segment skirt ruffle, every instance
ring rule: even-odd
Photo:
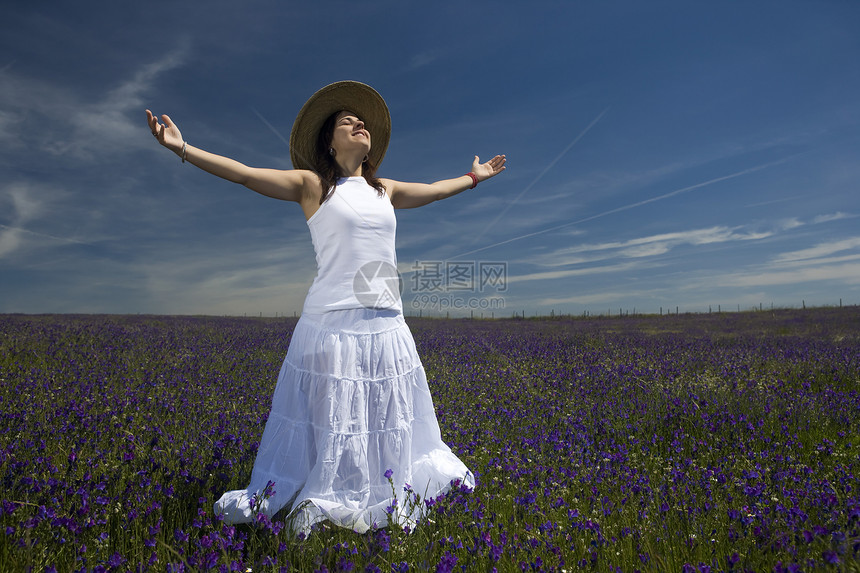
[[[248,488],[225,493],[215,504],[215,512],[223,515],[225,523],[253,522],[256,510],[270,517],[291,503],[290,521],[296,531],[308,531],[313,524],[327,520],[336,525],[362,532],[374,527],[385,527],[393,516],[403,526],[413,526],[420,517],[423,504],[404,504],[404,487],[408,484],[421,499],[434,497],[448,490],[452,481],[459,480],[468,487],[474,487],[473,475],[442,440],[426,377],[411,334],[401,313],[392,310],[352,309],[316,315],[303,314],[295,328],[280,374]],[[265,497],[266,486],[272,482],[274,493]]]

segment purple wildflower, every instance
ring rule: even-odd
[[[435,569],[436,573],[451,573],[456,565],[458,560],[456,556],[450,553],[450,551],[446,551],[440,560]]]

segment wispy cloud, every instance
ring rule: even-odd
[[[746,288],[761,287],[772,287],[827,282],[831,288],[838,288],[838,285],[860,285],[860,235],[835,241],[823,242],[812,247],[778,254],[766,263],[723,273],[715,273],[705,279],[688,280],[684,289],[738,287]],[[835,220],[831,217],[814,217],[812,221],[823,222]]]
[[[751,241],[763,239],[773,235],[774,231],[759,231],[745,230],[741,227],[714,226],[715,227],[652,235],[628,240],[597,243],[586,243],[565,247],[532,259],[533,263],[545,266],[562,266],[602,260],[609,258],[641,258],[662,255],[681,245],[691,245],[696,246],[739,241]]]
[[[19,126],[23,120],[22,116],[13,112],[4,110],[0,110],[0,145],[7,149],[21,147],[22,143],[19,136]],[[0,72],[1,77],[3,72]]]
[[[431,64],[437,60],[439,56],[436,51],[425,51],[413,55],[410,59],[407,68],[410,71],[415,71]]]
[[[0,187],[0,211],[5,214],[0,225],[0,259],[8,258],[44,244],[70,243],[81,243],[77,239],[60,237],[55,234],[33,230],[29,226],[50,215],[56,208],[62,192],[52,187],[29,183],[17,182]]]
[[[3,80],[0,90],[0,107],[4,110],[0,115],[0,142],[8,149],[30,146],[53,155],[82,159],[105,155],[106,150],[133,149],[141,147],[142,111],[145,93],[156,88],[156,81],[164,72],[181,66],[186,59],[187,49],[178,47],[156,61],[141,66],[126,79],[107,91],[104,97],[97,101],[88,101],[71,87],[46,80],[35,79],[9,71],[2,72]]]
[[[508,276],[507,280],[507,284],[511,284],[528,281],[539,281],[600,274],[624,272],[629,272],[633,270],[645,266],[641,263],[635,262],[627,262],[613,265],[606,265],[564,270],[540,272]]]
[[[855,218],[857,215],[846,213],[838,212],[833,214],[823,215],[818,216],[813,219],[813,224],[817,224],[830,222],[844,219]]]
[[[737,273],[731,273],[711,278],[709,286],[714,287],[756,287],[786,285],[796,285],[809,282],[820,282],[824,281],[845,283],[852,285],[860,285],[860,262],[853,263],[821,265],[783,271],[778,270],[760,271],[753,270]]]
[[[774,262],[777,264],[785,262],[789,262],[822,258],[827,257],[835,253],[860,248],[860,237],[851,237],[836,241],[821,243],[813,247],[785,253],[783,253],[775,257]]]
[[[75,154],[96,154],[113,145],[122,146],[127,149],[141,141],[140,134],[143,125],[142,112],[144,104],[144,94],[156,88],[156,81],[163,73],[179,67],[185,63],[187,49],[180,48],[171,51],[156,61],[142,66],[130,77],[108,92],[103,100],[83,108],[80,113],[73,114],[70,119],[74,128],[72,146],[59,146],[64,152],[71,152]]]
[[[796,218],[787,218],[767,224],[760,222],[753,225],[719,226],[656,234],[620,241],[611,241],[595,243],[584,242],[555,249],[548,252],[517,259],[516,263],[549,267],[560,267],[590,264],[612,259],[639,259],[664,255],[681,246],[702,246],[726,243],[759,241],[765,239],[777,238],[789,231],[812,224],[820,224],[846,218],[840,214],[817,216],[806,222]],[[814,248],[778,255],[776,263],[820,256],[854,247],[854,238],[820,245]]]
[[[314,263],[305,250],[282,248],[264,252],[240,249],[232,253],[221,253],[216,257],[210,251],[187,253],[164,260],[146,256],[127,269],[127,276],[138,276],[148,300],[153,307],[163,307],[174,313],[211,313],[240,314],[275,309],[285,312],[301,310],[304,297],[313,277]]]
[[[616,304],[620,301],[629,301],[635,293],[635,297],[649,297],[664,293],[643,292],[642,290],[631,291],[613,290],[607,290],[598,292],[580,293],[566,297],[547,297],[536,300],[537,304],[544,307],[548,307],[571,304],[584,305],[607,304]]]
[[[743,226],[720,226],[651,235],[627,240],[573,245],[517,261],[517,265],[535,265],[559,269],[508,276],[508,284],[532,281],[549,281],[578,277],[620,274],[627,276],[652,275],[651,270],[667,265],[662,256],[681,245],[702,246],[778,238],[781,234],[806,225],[824,223],[844,217],[820,216],[811,218],[809,224],[794,218],[774,222],[767,231]],[[716,268],[676,272],[672,291],[698,291],[706,302],[715,288],[764,288],[824,281],[854,285],[860,284],[860,255],[852,252],[860,247],[860,236],[824,243],[811,248],[781,254],[768,263],[726,272]],[[632,287],[627,291],[614,289],[577,293],[568,297],[549,296],[533,302],[545,306],[572,304],[581,305],[648,300],[650,295],[639,287]],[[745,292],[732,297],[738,302],[744,302]],[[652,291],[658,301],[660,292]],[[843,256],[831,256],[840,253],[847,253]]]

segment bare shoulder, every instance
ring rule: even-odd
[[[313,171],[301,169],[283,170],[277,172],[282,181],[285,188],[289,188],[298,194],[297,200],[302,200],[306,195],[316,193],[320,189],[321,181],[318,175]]]
[[[315,186],[319,186],[321,181],[318,175],[314,172],[310,170],[300,169],[295,169],[293,170],[287,170],[282,172],[287,176],[298,180],[303,189]]]
[[[309,194],[313,194],[315,188],[320,186],[319,178],[314,172],[306,170],[289,170],[258,168],[248,168],[246,172],[247,176],[241,181],[247,187],[263,195],[282,200],[302,203],[306,200]]]
[[[390,197],[388,198],[393,198],[395,193],[396,193],[398,182],[394,180],[386,178],[380,178],[379,180],[382,184],[384,188],[386,193]]]

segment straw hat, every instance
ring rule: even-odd
[[[325,122],[331,115],[340,111],[347,110],[357,114],[371,134],[371,144],[370,159],[377,167],[381,163],[389,143],[391,128],[390,115],[384,100],[371,86],[355,81],[340,81],[323,87],[310,97],[301,109],[293,125],[290,138],[290,153],[294,168],[313,170],[316,144],[319,132]]]

